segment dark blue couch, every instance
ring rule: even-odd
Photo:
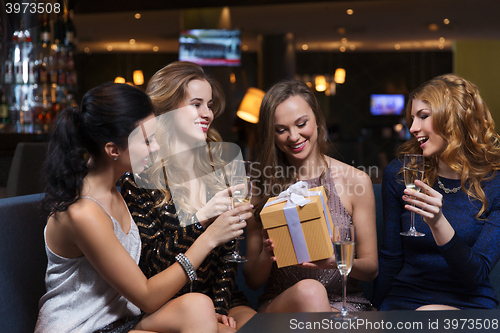
[[[44,279],[47,262],[44,246],[43,231],[48,216],[38,208],[38,204],[43,196],[42,194],[35,194],[4,199],[0,199],[0,332],[19,333],[33,332],[38,314],[38,301],[45,291]]]
[[[373,184],[373,188],[376,202],[376,214],[377,236],[377,241],[380,247],[382,243],[383,231],[383,210],[382,191],[381,184]],[[240,266],[237,278],[237,284],[242,291],[243,291],[254,308],[256,308],[258,303],[257,299],[264,289],[262,287],[256,291],[251,290],[245,283],[242,271]],[[500,297],[500,264],[497,264],[490,274],[490,279],[495,288],[497,296]],[[368,282],[362,281],[363,291],[364,289],[364,295],[367,299],[372,300],[373,294],[373,282]],[[242,248],[244,251],[244,239],[242,242]]]
[[[48,216],[37,207],[44,194],[29,195],[4,199],[0,199],[0,332],[17,333],[33,332],[38,312],[38,301],[45,291],[44,280],[47,260],[44,248],[43,231]],[[377,233],[379,244],[381,243],[382,227],[382,210],[381,189],[380,185],[374,185],[377,214]],[[238,287],[243,290],[253,305],[257,305],[257,297],[262,290],[253,291],[246,286],[241,270],[237,280]],[[496,289],[497,293],[500,297],[500,265],[496,265],[490,275],[491,280]],[[369,300],[372,295],[372,283],[364,283],[365,295]]]

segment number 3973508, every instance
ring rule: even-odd
[[[39,3],[10,3],[5,3],[6,12],[7,14],[14,13],[18,14],[19,13],[44,14],[42,13],[56,13],[56,14],[61,12],[61,6],[59,2],[54,4],[49,2],[45,3],[37,2]]]

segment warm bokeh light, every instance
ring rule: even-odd
[[[315,88],[318,92],[322,92],[326,90],[327,86],[327,84],[325,76],[321,75],[317,75],[315,79]]]
[[[132,46],[133,45],[136,43],[136,40],[134,39],[130,39],[129,42]]]
[[[141,14],[139,13],[137,13],[133,16],[137,19],[140,19],[141,18]]]
[[[242,48],[243,51],[248,51],[249,48],[248,45],[243,45]]]
[[[347,38],[343,38],[342,37],[341,42],[345,44],[346,43],[348,42]]]
[[[143,71],[141,70],[135,70],[133,73],[133,81],[136,86],[139,86],[143,84],[144,82],[144,78]]]
[[[114,81],[116,83],[124,83],[126,82],[125,78],[121,77],[116,77]]]
[[[114,50],[113,49],[113,48],[110,44],[108,47],[107,45],[107,50],[110,51]]]
[[[445,42],[445,38],[444,37],[440,37],[439,40],[440,43],[444,43]]]
[[[153,46],[153,50],[154,52],[158,52],[159,51],[159,47],[157,46]]]
[[[428,30],[431,31],[437,31],[439,30],[439,26],[437,24],[433,23],[432,23],[428,25]]]
[[[400,44],[395,44],[394,48],[397,50],[400,50],[401,48]]]
[[[337,68],[334,75],[334,79],[335,83],[339,84],[343,84],[345,82],[346,72],[344,68]]]
[[[342,46],[338,49],[342,52],[345,52],[346,51],[346,47],[344,46]]]
[[[346,13],[349,15],[353,15],[354,12],[353,9],[347,9]]]
[[[303,50],[308,50],[308,45],[307,44],[303,44],[302,47]]]
[[[236,84],[236,78],[235,73],[231,73],[230,76],[230,82],[234,84],[235,82]]]
[[[446,26],[447,25],[450,23],[450,20],[446,18],[443,20],[443,22]]]

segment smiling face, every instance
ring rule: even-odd
[[[149,160],[150,152],[156,152],[159,148],[155,138],[156,122],[154,115],[151,115],[146,118],[137,124],[138,127],[133,131],[129,137],[128,147],[125,153],[130,155],[129,157],[133,173],[139,173],[143,171]]]
[[[277,147],[287,155],[290,163],[302,163],[315,154],[318,154],[317,141],[318,135],[316,118],[309,104],[300,96],[296,95],[289,98],[276,107],[274,118],[275,124],[275,140]]]
[[[212,89],[209,83],[204,80],[193,80],[188,83],[186,91],[186,96],[176,112],[175,119],[176,130],[179,136],[179,141],[193,142],[206,141],[208,129],[214,118],[212,110]]]
[[[432,110],[428,104],[415,98],[412,102],[411,116],[413,121],[409,132],[416,137],[423,152],[422,154],[427,157],[438,156],[443,152],[446,147],[446,142],[440,135],[435,132],[432,117]]]

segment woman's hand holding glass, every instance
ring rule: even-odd
[[[217,217],[214,222],[210,224],[202,235],[205,235],[215,242],[214,247],[224,244],[234,239],[243,234],[243,229],[246,225],[245,220],[252,216],[252,211],[253,206],[249,204],[245,204],[237,207],[226,212]]]
[[[416,180],[415,185],[421,188],[420,192],[413,190],[405,189],[403,199],[411,205],[406,205],[405,208],[410,211],[418,214],[422,216],[427,224],[432,227],[437,223],[442,216],[443,195],[438,192],[420,180]]]
[[[232,201],[229,195],[230,190],[232,192],[240,190],[245,187],[242,185],[232,186],[230,189],[225,189],[219,192],[212,197],[195,215],[205,229],[213,220],[223,213],[231,209],[232,207]]]

